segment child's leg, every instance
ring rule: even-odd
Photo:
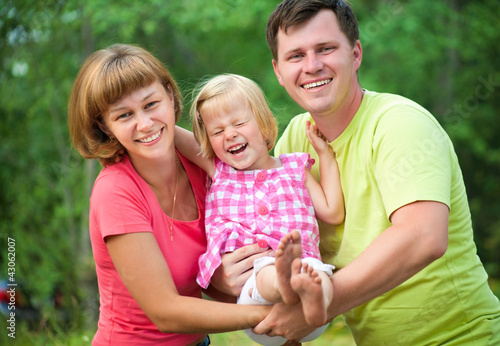
[[[287,304],[295,304],[299,302],[299,296],[293,289],[290,283],[290,280],[293,274],[292,271],[292,262],[296,259],[299,263],[302,256],[302,249],[300,233],[296,230],[293,231],[285,235],[281,240],[275,253],[276,263],[277,279],[279,290],[283,302]]]
[[[259,271],[256,275],[256,288],[262,298],[272,303],[276,303],[282,301],[281,295],[279,289],[277,276],[276,269],[275,265],[268,265],[259,270]],[[252,295],[252,291],[248,294]]]
[[[327,320],[327,309],[330,304],[333,297],[333,288],[331,280],[327,274],[320,270],[315,270],[306,263],[301,263],[295,260],[292,270],[293,274],[291,280],[291,286],[299,296],[301,301],[304,314],[307,323],[312,326],[318,327],[324,325]]]

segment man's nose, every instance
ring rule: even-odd
[[[322,61],[315,52],[308,52],[305,58],[304,67],[304,71],[312,74],[317,72],[323,69],[324,65]]]

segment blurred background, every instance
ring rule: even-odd
[[[115,43],[137,44],[149,50],[167,65],[185,95],[185,110],[189,109],[192,89],[201,78],[225,72],[241,74],[253,79],[262,87],[278,120],[281,132],[293,116],[301,112],[278,83],[272,69],[271,58],[265,39],[265,28],[268,16],[279,1],[273,0],[151,0],[147,1],[61,0],[0,0],[0,287],[1,313],[5,314],[9,296],[6,292],[10,249],[9,241],[15,240],[15,279],[17,284],[16,344],[45,345],[89,345],[95,330],[98,313],[97,283],[88,235],[88,203],[93,182],[101,167],[98,162],[83,159],[71,148],[66,121],[67,103],[74,79],[84,59],[94,51]],[[500,124],[498,117],[500,106],[500,6],[497,0],[351,0],[358,18],[364,54],[359,76],[361,84],[365,89],[401,94],[421,104],[433,113],[450,135],[460,159],[470,203],[478,252],[489,274],[492,290],[500,296]],[[332,332],[311,344],[353,344],[340,319],[331,325]],[[242,344],[246,337],[233,333],[214,337],[219,344]],[[6,315],[1,315],[0,345],[9,342]],[[191,128],[185,111],[180,126]]]

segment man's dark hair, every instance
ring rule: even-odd
[[[267,22],[266,34],[267,42],[272,53],[273,59],[277,60],[278,41],[277,36],[280,29],[286,34],[289,28],[305,23],[317,14],[320,10],[325,9],[331,10],[335,13],[341,30],[346,36],[352,47],[359,38],[359,32],[357,20],[351,6],[347,1],[339,0],[285,0],[274,9]]]

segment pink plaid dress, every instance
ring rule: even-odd
[[[270,246],[275,251],[282,236],[295,228],[301,232],[303,251],[303,257],[312,257],[320,259],[319,247],[319,231],[312,203],[304,183],[305,179],[305,167],[309,169],[315,161],[306,153],[280,154],[283,167],[267,170],[238,171],[216,158],[215,163],[215,171],[211,187],[207,195],[205,208],[206,212],[205,222],[207,239],[207,250],[199,259],[200,272],[197,277],[197,281],[204,289],[208,286],[214,271],[221,264],[221,254],[258,242],[263,247]]]

